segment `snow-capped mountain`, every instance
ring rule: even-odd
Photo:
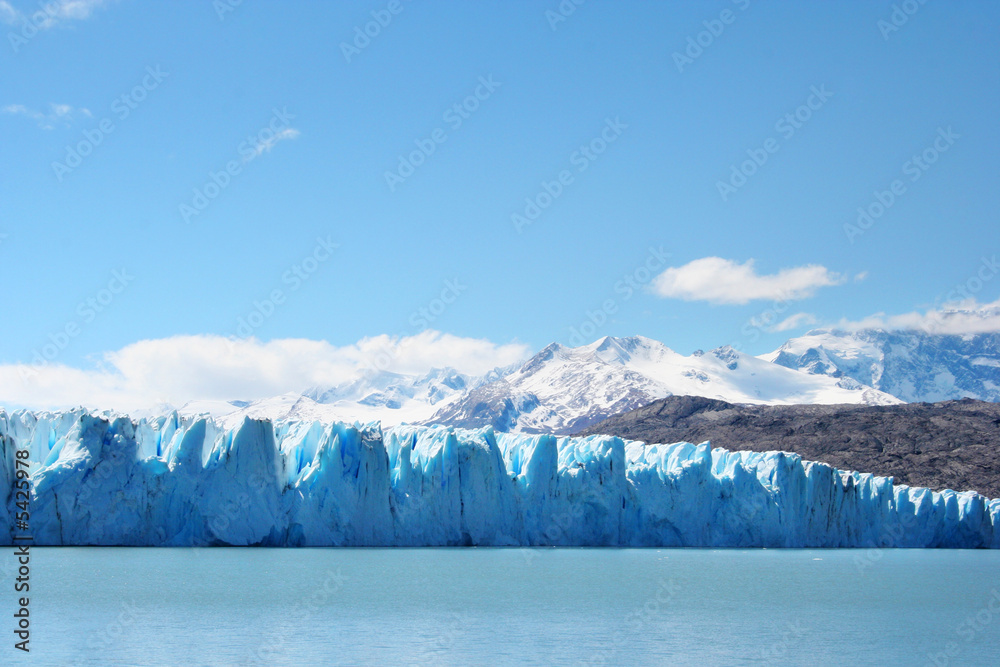
[[[210,414],[228,427],[235,427],[246,417],[277,420],[358,421],[364,422],[381,421],[386,425],[415,422],[426,419],[436,411],[465,395],[468,390],[485,380],[459,373],[451,368],[435,368],[423,375],[407,375],[382,371],[358,376],[351,380],[337,385],[313,387],[300,394],[293,392],[252,402],[236,401],[197,401],[186,404],[178,411],[185,415]],[[500,377],[504,370],[493,371],[494,377]]]
[[[783,404],[806,403],[844,403],[891,404],[900,400],[851,379],[804,373],[723,347],[706,353],[700,351],[685,357],[654,340],[638,336],[626,338],[607,337],[585,346],[570,348],[554,343],[545,348],[516,371],[472,389],[467,395],[442,407],[426,422],[466,427],[491,425],[499,431],[568,434],[608,417],[671,395],[697,395],[738,403]]]
[[[489,425],[504,432],[572,434],[598,421],[671,395],[692,395],[750,404],[879,404],[971,398],[1000,402],[1000,334],[948,335],[908,331],[865,330],[853,332],[818,330],[791,340],[774,352],[755,358],[726,347],[685,356],[645,337],[605,338],[585,346],[572,348],[553,343],[524,363],[497,369],[482,377],[466,376],[450,368],[436,369],[419,376],[385,372],[359,376],[350,381],[254,401],[196,401],[183,406],[179,412],[189,415],[208,413],[228,427],[235,427],[247,416],[260,419],[381,422],[386,427],[404,423],[436,423],[473,428]]]
[[[968,397],[993,402],[1000,401],[1000,333],[986,333],[959,335],[935,334],[912,330],[890,331],[875,329],[849,330],[812,330],[805,335],[790,340],[773,352],[760,356],[762,360],[813,374],[843,379],[849,378],[892,395],[907,402],[934,402]]]
[[[451,368],[434,368],[424,375],[413,376],[383,371],[360,376],[349,382],[330,387],[314,387],[304,392],[305,396],[319,403],[333,405],[344,404],[351,405],[355,404],[367,406],[380,410],[408,410],[417,405],[436,405],[464,392],[473,378],[458,372]]]

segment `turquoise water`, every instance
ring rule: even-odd
[[[31,656],[13,650],[13,583],[7,565],[14,557],[0,556],[4,607],[0,664],[64,665],[397,664],[843,664],[1000,665],[1000,552],[903,550],[408,549],[205,549],[37,548],[31,551]]]

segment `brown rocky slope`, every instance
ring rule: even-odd
[[[797,453],[805,459],[825,462],[837,468],[894,477],[895,483],[941,490],[948,488],[958,491],[973,490],[991,498],[1000,498],[1000,404],[967,399],[934,403],[911,403],[887,406],[838,405],[807,405],[773,406],[731,404],[719,400],[690,396],[672,396],[594,424],[577,435],[605,434],[653,443],[702,442],[709,439],[714,447],[758,451],[779,450]]]

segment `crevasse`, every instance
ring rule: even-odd
[[[575,438],[421,426],[399,426],[382,431],[377,424],[246,421],[229,431],[206,418],[183,418],[175,414],[136,421],[120,416],[92,414],[82,410],[57,413],[0,412],[0,516],[8,527],[0,541],[9,545],[16,530],[15,449],[28,450],[32,485],[29,531],[38,545],[114,545],[417,546],[450,545],[518,546],[907,547],[1000,548],[1000,503],[971,492],[935,491],[894,485],[891,478],[842,471],[783,452],[730,452],[705,443],[647,444],[606,436]]]

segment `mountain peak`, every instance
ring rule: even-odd
[[[969,397],[990,401],[1000,401],[1000,333],[985,333],[961,335],[941,334],[920,330],[892,330],[868,328],[850,331],[835,329],[819,329],[789,340],[776,350],[758,358],[810,374],[852,379],[910,402],[934,402]]]
[[[573,349],[574,350],[607,363],[624,364],[634,361],[653,362],[672,351],[660,342],[641,336],[617,337],[605,336],[590,344]]]
[[[700,396],[740,403],[859,403],[892,404],[898,399],[861,385],[843,386],[838,379],[795,371],[742,354],[729,346],[720,347],[708,354],[687,356],[676,353],[657,341],[638,336],[621,338],[605,336],[589,344],[570,349],[555,343],[544,348],[518,371],[499,382],[480,386],[463,398],[449,404],[424,422],[466,427],[482,426],[485,419],[495,430],[563,434],[572,433],[610,415],[637,408],[668,395]]]
[[[559,343],[549,344],[525,362],[498,369],[479,377],[469,377],[448,367],[431,369],[422,375],[382,372],[331,387],[319,387],[305,393],[307,401],[292,393],[241,405],[224,403],[186,406],[182,412],[207,411],[225,414],[307,419],[434,423],[471,428],[491,425],[498,431],[565,434],[575,432],[606,417],[646,405],[665,396],[697,396],[744,404],[824,404],[845,403],[887,405],[904,400],[915,401],[972,396],[1000,402],[1000,334],[978,334],[971,337],[902,331],[880,332],[870,329],[850,332],[819,330],[789,341],[773,353],[755,358],[728,346],[685,356],[650,338],[604,336],[588,344],[571,348]]]
[[[626,363],[631,359],[631,355],[628,350],[627,339],[621,339],[610,336],[606,336],[590,344],[578,349],[605,362],[618,363]]]

